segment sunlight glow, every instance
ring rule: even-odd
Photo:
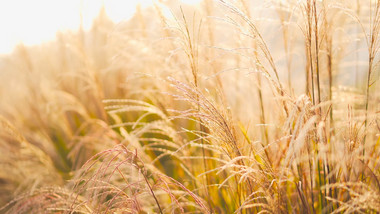
[[[67,0],[63,1],[57,0],[14,0],[10,1],[0,1],[0,25],[1,29],[0,40],[0,54],[5,54],[10,53],[17,44],[22,43],[26,45],[33,45],[54,39],[57,31],[74,30],[79,29],[82,12],[83,29],[87,30],[91,27],[93,19],[97,16],[99,11],[103,4],[109,17],[114,21],[117,22],[131,18],[135,12],[136,7],[139,3],[142,8],[152,5],[152,0]]]

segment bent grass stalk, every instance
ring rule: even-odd
[[[378,159],[379,153],[379,122],[373,120],[379,93],[371,93],[378,64],[380,21],[380,1],[362,1],[359,6],[351,3],[359,1],[318,1],[314,0],[296,1],[285,0],[280,3],[241,0],[212,2],[208,0],[197,6],[184,5],[179,8],[176,1],[156,2],[154,8],[139,8],[137,14],[125,23],[115,24],[108,20],[104,8],[91,30],[87,33],[82,27],[78,33],[60,33],[58,40],[38,47],[21,46],[11,55],[0,58],[0,68],[6,75],[0,74],[0,150],[0,213],[38,213],[45,212],[70,213],[301,213],[380,213]],[[351,78],[349,72],[358,77],[354,87],[365,86],[361,95],[345,82]],[[361,49],[366,44],[368,49],[368,59],[363,57]],[[199,9],[211,20],[202,26],[203,16]],[[365,76],[361,77],[361,68],[366,68]],[[306,91],[296,90],[306,86]]]

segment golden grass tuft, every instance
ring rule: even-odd
[[[0,103],[0,213],[375,213],[380,212],[380,173],[379,160],[380,128],[379,57],[380,1],[286,0],[280,1],[206,0],[197,6],[185,6],[176,1],[161,2],[139,12],[130,20],[114,25],[102,9],[90,32],[59,33],[55,41],[35,47],[18,46],[11,55],[1,57]]]

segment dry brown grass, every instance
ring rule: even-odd
[[[0,212],[5,213],[375,213],[380,212],[380,184],[379,151],[380,136],[379,51],[380,1],[289,0],[279,1],[217,1],[205,0],[199,7],[181,6],[176,0],[158,4],[140,11],[128,22],[113,24],[102,10],[90,32],[60,33],[55,41],[33,47],[18,46],[12,54],[1,59],[0,105]]]

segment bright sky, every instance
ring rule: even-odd
[[[108,16],[116,22],[129,19],[134,14],[136,6],[140,3],[143,8],[152,4],[152,0],[63,0],[0,0],[0,54],[10,53],[17,44],[21,42],[27,45],[32,45],[54,39],[58,30],[75,30],[79,28],[80,22],[80,11],[82,11],[84,29],[90,29],[92,21],[97,15],[103,3],[104,3]],[[200,0],[180,0],[184,3],[198,3]]]

